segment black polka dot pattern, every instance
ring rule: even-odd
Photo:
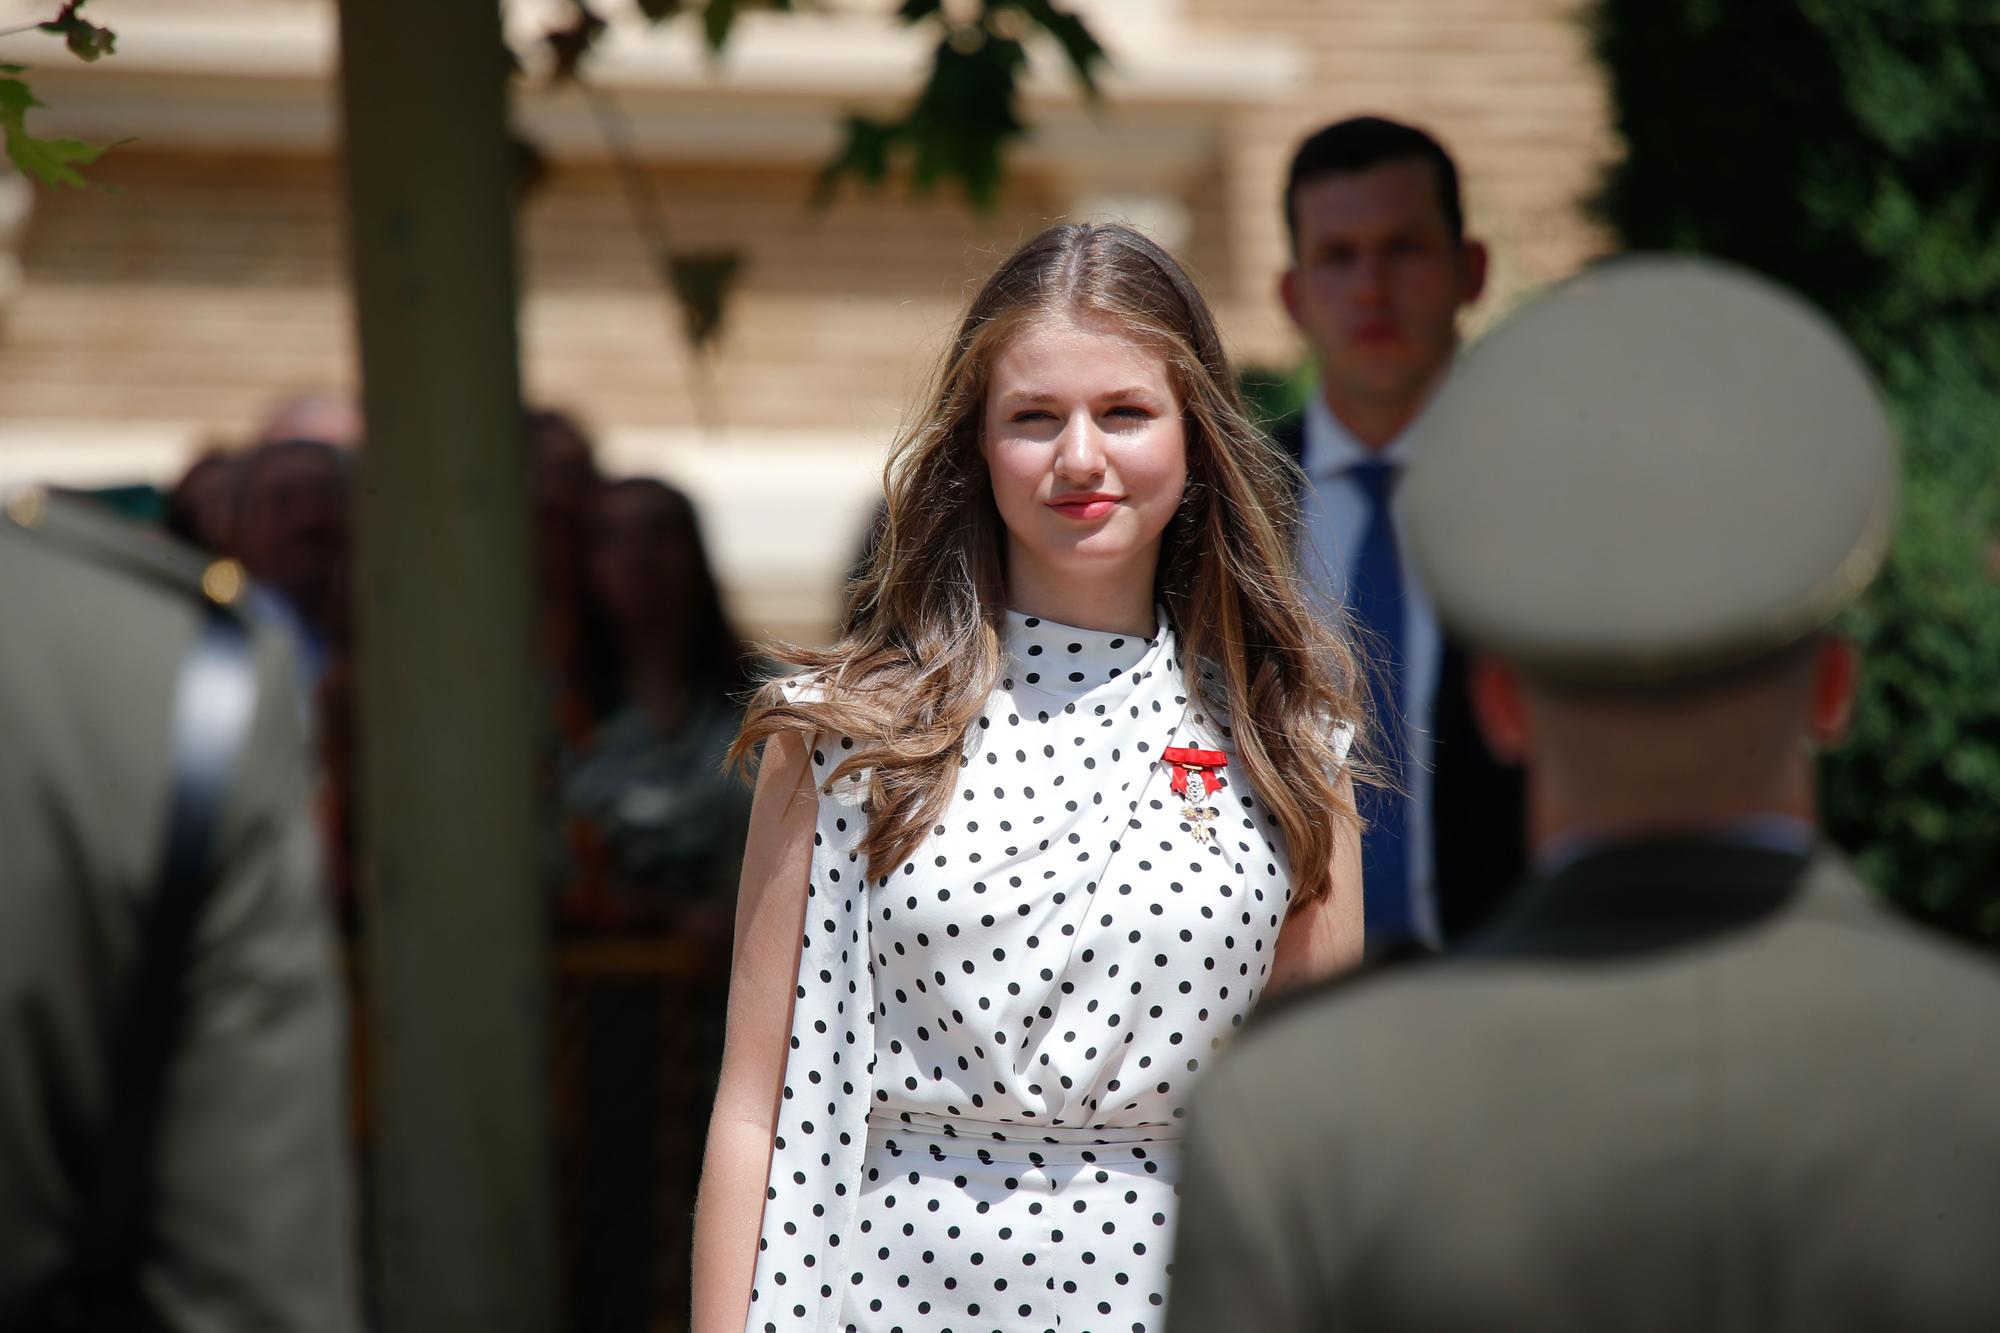
[[[1158,1330],[1163,1324],[1177,1145],[1189,1093],[1262,992],[1289,893],[1289,872],[1276,822],[1235,771],[1210,799],[1212,838],[1198,839],[1159,755],[1173,745],[1233,751],[1227,727],[1194,699],[1165,620],[1152,638],[1082,630],[1009,614],[1003,680],[967,737],[959,791],[914,857],[869,880],[856,852],[863,817],[855,788],[821,795],[793,1025],[748,1329]],[[838,740],[815,745],[814,773],[822,783],[844,752]]]
[[[1092,1147],[992,1143],[979,1145],[927,1135],[889,1133],[870,1136],[855,1230],[860,1242],[838,1328],[844,1331],[910,1330],[1159,1330],[1164,1326],[1167,1268],[1177,1204],[1177,1155],[1157,1143]]]

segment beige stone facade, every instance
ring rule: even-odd
[[[689,32],[621,30],[594,74],[622,105],[679,245],[739,249],[746,267],[715,355],[694,363],[589,112],[574,89],[524,96],[521,119],[554,168],[522,212],[524,378],[535,399],[573,407],[598,430],[610,468],[656,471],[687,484],[705,505],[723,575],[752,629],[820,633],[888,440],[972,283],[1016,241],[1054,219],[1125,213],[1180,249],[1205,285],[1240,360],[1290,365],[1299,353],[1273,294],[1285,247],[1276,202],[1287,157],[1303,133],[1342,114],[1376,110],[1433,127],[1462,161],[1472,226],[1495,244],[1497,282],[1485,314],[1572,268],[1603,244],[1578,208],[1612,146],[1603,88],[1572,0],[1107,0],[1081,5],[1116,58],[1104,106],[1080,105],[1056,60],[1041,62],[1025,103],[1036,137],[1016,154],[1006,196],[989,216],[973,216],[955,198],[847,191],[827,213],[805,203],[844,107],[893,105],[923,68],[926,47],[872,4],[851,0],[812,16],[747,22],[720,65],[707,63]],[[40,192],[0,240],[19,259],[16,281],[0,281],[0,480],[165,480],[203,441],[240,438],[279,394],[352,383],[332,76],[332,7],[313,0],[184,0],[172,8],[101,0],[92,16],[121,30],[119,55],[85,68],[34,36],[0,41],[0,58],[33,62],[42,129],[137,140],[112,152],[93,173],[117,192]],[[49,6],[4,0],[30,18]]]

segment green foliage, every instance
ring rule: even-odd
[[[64,185],[79,189],[89,185],[78,168],[93,164],[110,145],[95,145],[72,139],[36,137],[26,128],[27,111],[44,105],[33,96],[28,84],[18,76],[27,72],[24,66],[0,63],[0,138],[4,138],[7,157],[17,170],[45,187]],[[2,36],[32,29],[63,38],[68,49],[87,64],[114,52],[116,39],[114,32],[83,19],[79,12],[87,0],[68,0],[51,21],[7,30]]]
[[[1027,59],[1020,42],[971,28],[954,28],[938,41],[931,76],[914,105],[899,119],[883,121],[855,115],[847,120],[849,140],[822,172],[815,198],[822,206],[831,201],[840,178],[851,175],[872,184],[885,180],[899,156],[910,157],[912,183],[923,192],[943,180],[956,178],[975,207],[988,208],[998,194],[1005,145],[1024,132],[1015,104],[1015,85]]]
[[[906,113],[886,120],[853,113],[845,119],[842,144],[820,173],[812,198],[819,207],[830,205],[843,178],[879,185],[907,160],[911,183],[920,191],[956,181],[974,207],[988,208],[998,196],[1007,146],[1026,132],[1016,107],[1017,86],[1028,61],[1025,43],[1039,30],[1059,46],[1086,95],[1097,96],[1096,71],[1106,54],[1082,20],[1048,0],[982,0],[973,16],[948,15],[941,0],[904,0],[895,17],[907,24],[934,24],[942,29],[926,84]],[[589,58],[610,27],[587,0],[570,0],[558,21],[542,30],[535,43],[546,55],[549,82],[581,86],[591,105],[647,246],[683,313],[691,343],[698,352],[712,346],[722,327],[729,294],[743,265],[736,251],[685,252],[671,243],[659,189],[637,158],[622,109],[611,91],[593,86],[585,76]],[[656,26],[688,14],[697,16],[710,54],[720,54],[742,14],[751,9],[793,13],[797,0],[636,0],[641,14]],[[516,133],[513,144],[517,190],[524,195],[545,175],[546,163],[536,146]],[[512,49],[505,52],[513,74],[523,74],[528,64]]]
[[[1046,0],[984,0],[976,15],[960,23],[936,0],[905,0],[897,15],[904,23],[940,26],[931,76],[913,105],[899,117],[884,120],[858,115],[848,117],[843,145],[822,172],[814,199],[821,207],[830,202],[843,178],[879,185],[906,158],[914,188],[925,192],[944,182],[956,182],[974,208],[989,209],[997,197],[1006,147],[1026,132],[1017,109],[1017,87],[1027,64],[1026,43],[1038,29],[1057,41],[1086,95],[1097,96],[1096,72],[1106,54],[1082,20]]]
[[[1907,496],[1904,534],[1881,584],[1849,620],[1867,671],[1853,735],[1824,765],[1823,796],[1831,834],[1857,851],[1865,874],[1919,914],[1976,938],[2000,941],[2000,892],[1994,887],[2000,860],[2000,662],[2000,587],[1990,575],[1998,554],[1991,528],[1967,522],[1961,493],[1935,477],[1917,473]]]
[[[751,9],[779,12],[794,12],[795,0],[710,0],[694,5],[685,0],[635,0],[639,11],[654,27],[691,12],[698,17],[705,43],[712,56],[722,52],[739,18]],[[548,49],[553,61],[552,77],[558,82],[576,77],[585,58],[608,29],[606,21],[593,9],[590,0],[570,0],[564,19],[545,30],[540,40]]]
[[[90,165],[105,151],[105,147],[71,139],[34,137],[26,128],[25,117],[29,109],[44,105],[34,98],[27,84],[14,76],[25,72],[24,66],[0,65],[0,135],[4,135],[7,156],[16,169],[46,187],[65,185],[81,189],[88,184],[77,168]]]
[[[79,12],[87,0],[67,0],[54,20],[38,25],[41,31],[63,37],[70,52],[87,63],[96,61],[100,56],[114,54],[116,35],[110,30],[84,20]]]
[[[2000,91],[2000,26],[1986,0],[1595,0],[1597,47],[1610,72],[1617,123],[1628,153],[1608,174],[1597,207],[1630,246],[1709,252],[1756,268],[1805,293],[1846,327],[1878,371],[1905,444],[1904,522],[1886,575],[1850,618],[1867,670],[1853,738],[1824,764],[1824,804],[1833,836],[1855,850],[1872,880],[1915,913],[1987,941],[2000,942],[2000,231],[2000,156],[1994,150]]]
[[[1317,383],[1317,374],[1308,360],[1302,359],[1291,367],[1245,366],[1238,369],[1237,380],[1245,409],[1253,422],[1268,433],[1304,414],[1309,397]]]
[[[689,341],[698,350],[710,347],[723,328],[726,298],[742,266],[742,256],[736,251],[683,252],[664,254],[667,281],[675,293],[683,312]]]
[[[588,54],[608,29],[608,24],[581,0],[575,0],[565,21],[548,29],[541,38],[551,57],[550,81],[567,82],[577,77]]]
[[[711,54],[719,54],[725,46],[737,20],[746,9],[757,8],[786,12],[793,10],[792,0],[708,0],[702,10],[702,23],[704,39]]]

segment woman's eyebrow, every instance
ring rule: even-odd
[[[1162,391],[1157,388],[1135,383],[1092,396],[1095,400],[1157,399],[1163,396]],[[999,395],[995,401],[1001,404],[1038,403],[1053,401],[1058,395],[1045,390],[1030,388],[1017,388],[1008,390]]]

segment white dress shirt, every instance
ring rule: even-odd
[[[1304,578],[1334,606],[1345,604],[1350,571],[1359,552],[1370,516],[1370,502],[1347,469],[1374,458],[1402,467],[1410,461],[1406,434],[1379,451],[1367,449],[1337,420],[1320,393],[1313,393],[1304,420],[1302,463],[1309,486],[1302,500],[1302,561]],[[1442,660],[1442,637],[1433,607],[1405,563],[1402,571],[1404,687],[1401,706],[1406,754],[1410,762],[1404,783],[1408,789],[1406,820],[1411,917],[1419,937],[1435,945],[1440,938],[1432,881],[1434,861],[1432,811],[1433,714]],[[1383,892],[1384,886],[1370,884],[1365,892]]]

